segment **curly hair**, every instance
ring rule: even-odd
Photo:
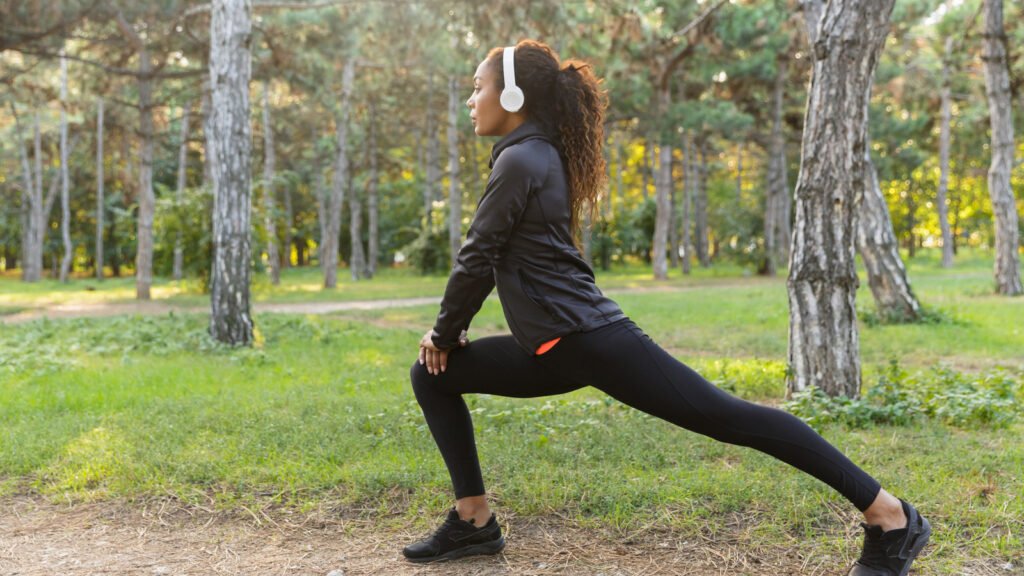
[[[524,40],[517,43],[514,58],[517,85],[523,90],[525,101],[522,111],[552,137],[566,170],[570,189],[570,228],[574,244],[582,255],[583,251],[579,237],[584,210],[588,211],[592,222],[598,202],[607,184],[606,164],[603,153],[605,112],[608,106],[607,91],[601,88],[602,79],[596,78],[589,63],[574,59],[561,62],[556,53],[545,43],[534,40]],[[496,72],[499,91],[504,88],[503,47],[496,47],[489,52],[486,59]]]

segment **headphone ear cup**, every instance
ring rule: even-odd
[[[504,89],[500,96],[500,103],[505,110],[511,112],[517,112],[522,108],[525,99],[522,90],[517,86],[509,86]]]

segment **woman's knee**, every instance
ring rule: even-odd
[[[410,379],[414,392],[419,399],[426,390],[429,380],[432,376],[428,371],[425,365],[420,364],[418,359],[413,362],[413,363],[410,369]]]

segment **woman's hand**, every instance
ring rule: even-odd
[[[437,348],[433,343],[431,337],[433,330],[428,330],[419,343],[419,363],[427,366],[428,372],[435,375],[446,370],[447,364],[447,358],[450,350],[442,350]],[[467,333],[464,329],[460,334],[459,339],[459,347],[465,347],[469,344]]]

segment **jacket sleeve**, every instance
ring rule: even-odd
[[[507,241],[516,227],[525,209],[533,181],[526,151],[518,147],[509,147],[499,155],[468,231],[466,240],[460,249],[449,277],[439,313],[430,339],[438,349],[447,350],[458,346],[458,338],[462,330],[468,330],[470,322],[495,285],[494,269],[504,254]]]

